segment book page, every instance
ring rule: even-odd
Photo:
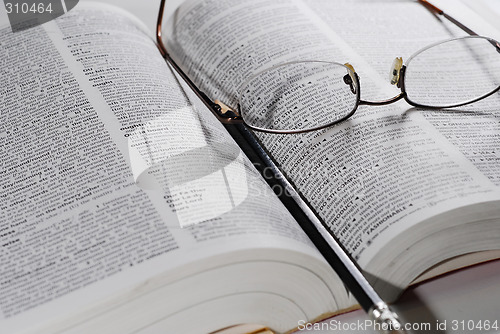
[[[499,199],[498,178],[500,171],[498,167],[498,97],[493,96],[474,106],[479,113],[442,112],[418,110],[401,101],[396,104],[378,107],[360,106],[356,114],[340,125],[306,134],[282,135],[257,133],[257,135],[291,179],[361,265],[366,266],[374,255],[391,240],[416,224],[439,214],[474,203],[492,202]],[[361,78],[361,99],[384,100],[399,94],[399,90],[389,84],[388,75],[393,59],[399,55],[406,59],[421,48],[438,41],[466,34],[458,28],[436,17],[417,2],[291,0],[250,2],[237,0],[221,1],[189,1],[176,13],[167,32],[172,53],[192,78],[211,96],[236,107],[239,86],[251,75],[276,64],[300,60],[318,60],[352,64]],[[490,209],[483,219],[498,216]]]
[[[310,268],[324,263],[305,235],[218,122],[209,114],[199,113],[185,95],[148,34],[131,16],[111,8],[84,4],[51,23],[14,34],[6,27],[0,30],[1,87],[0,92],[0,145],[3,159],[0,163],[0,278],[0,333],[11,333],[37,326],[77,313],[128,288],[131,296],[141,291],[130,288],[154,276],[199,260],[248,249],[287,250],[313,260]],[[229,262],[238,262],[238,258],[227,256],[171,275],[164,283]],[[269,251],[265,261],[294,261],[283,255]],[[214,212],[200,205],[210,195],[218,201]],[[327,269],[320,269],[318,275],[334,275]],[[158,132],[174,129],[163,137]],[[188,169],[183,175],[179,163]],[[171,168],[166,174],[161,172],[161,168]],[[188,222],[182,230],[179,221]],[[167,183],[160,178],[166,175]]]

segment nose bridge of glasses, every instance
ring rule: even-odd
[[[392,85],[396,85],[400,89],[402,86],[402,79],[404,75],[405,66],[403,65],[403,61],[402,57],[396,57],[393,62],[391,68],[389,80]],[[377,106],[390,104],[400,100],[405,97],[406,93],[403,91],[398,95],[389,99],[381,101],[372,101],[360,100],[359,105],[368,105]]]
[[[367,105],[378,106],[390,104],[398,101],[406,96],[406,93],[403,92],[398,95],[392,98],[386,100],[380,101],[372,101],[360,100],[359,103],[361,105]]]
[[[391,83],[397,85],[397,87],[401,88],[401,82],[400,78],[404,75],[404,69],[402,57],[397,57],[393,63],[391,74],[393,74],[393,78],[391,78]],[[344,83],[350,86],[351,91],[354,95],[357,93],[356,78],[358,78],[354,68],[350,63],[343,64],[349,69],[348,73],[343,78]],[[359,105],[374,105],[372,106],[381,105],[385,105],[393,103],[405,97],[405,93],[401,92],[400,94],[392,98],[386,100],[380,101],[371,101],[359,100]],[[394,76],[397,76],[397,80],[394,81]]]

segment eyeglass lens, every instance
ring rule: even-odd
[[[326,62],[296,62],[279,65],[259,73],[248,80],[241,88],[239,103],[243,118],[248,125],[260,129],[281,131],[314,129],[337,121],[346,117],[354,111],[358,100],[358,82],[354,77],[352,71],[342,64]]]
[[[451,107],[467,103],[487,95],[499,87],[500,83],[500,49],[496,46],[496,42],[483,37],[467,37],[444,42],[423,50],[413,56],[408,62],[404,81],[408,99],[414,103],[430,107]]]

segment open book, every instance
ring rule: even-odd
[[[189,95],[161,57],[153,38],[132,15],[108,6],[83,3],[57,20],[14,34],[7,25],[0,29],[0,146],[2,153],[0,170],[0,333],[206,333],[240,323],[261,323],[280,333],[294,329],[302,321],[313,321],[356,308],[356,302],[283,205],[215,117]],[[383,297],[393,301],[410,283],[451,270],[500,256],[500,154],[499,101],[498,94],[460,112],[418,110],[402,103],[378,108],[362,107],[349,122],[317,132],[299,135],[256,134],[363,269],[367,277]],[[198,86],[212,98],[234,106],[239,84],[258,70],[284,61],[304,59],[350,62],[361,75],[365,97],[393,97],[385,76],[395,55],[406,57],[432,42],[464,34],[414,2],[290,0],[274,1],[218,1],[187,0],[173,15],[167,37],[169,50]]]

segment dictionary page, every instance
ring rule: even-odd
[[[430,266],[446,258],[481,249],[496,248],[494,236],[484,243],[475,240],[458,245],[444,233],[452,226],[478,220],[498,219],[499,175],[498,159],[499,155],[498,96],[493,96],[472,107],[480,113],[438,112],[419,110],[401,101],[396,104],[378,107],[360,106],[354,117],[339,125],[312,133],[287,135],[256,133],[280,166],[319,213],[331,229],[365,270],[384,247],[404,235],[410,243],[442,230],[441,239],[433,243],[440,248],[426,247],[437,252],[453,245],[453,253],[438,256],[424,265]],[[362,100],[384,100],[399,94],[399,90],[389,84],[388,73],[394,58],[400,56],[406,59],[421,48],[438,41],[466,34],[455,26],[436,17],[415,1],[334,1],[308,0],[252,1],[234,0],[221,2],[220,1],[188,1],[174,16],[168,31],[170,49],[191,78],[212,97],[236,107],[239,86],[251,75],[276,64],[300,60],[318,60],[352,64],[360,77]],[[400,251],[392,251],[381,260],[387,265],[409,246],[399,242]],[[448,214],[453,217],[441,224],[431,224],[432,218]],[[473,210],[466,215],[461,210],[475,204],[485,204],[481,210]],[[377,262],[376,276],[383,266]],[[417,226],[423,221],[427,222],[425,228]]]
[[[241,262],[254,262],[253,267],[260,268],[258,263],[276,263],[305,273],[316,280],[325,301],[309,308],[307,319],[348,306],[345,289],[277,198],[215,118],[193,106],[159,53],[153,40],[132,16],[111,7],[83,4],[55,21],[18,33],[12,33],[7,26],[1,29],[0,148],[0,207],[0,333],[35,332],[52,333],[96,320],[147,291],[198,273]],[[222,291],[209,288],[213,280],[201,280],[175,302],[155,308],[152,302],[147,304],[147,321],[117,313],[122,319],[116,322],[102,321],[121,333],[132,332],[182,309],[186,311],[206,300],[215,300]],[[229,296],[250,289],[262,291],[274,289],[256,281],[257,287],[238,287],[239,280],[227,280],[223,293]],[[283,271],[271,270],[271,276]],[[287,292],[274,290],[277,296]],[[245,273],[243,265],[238,272]]]

